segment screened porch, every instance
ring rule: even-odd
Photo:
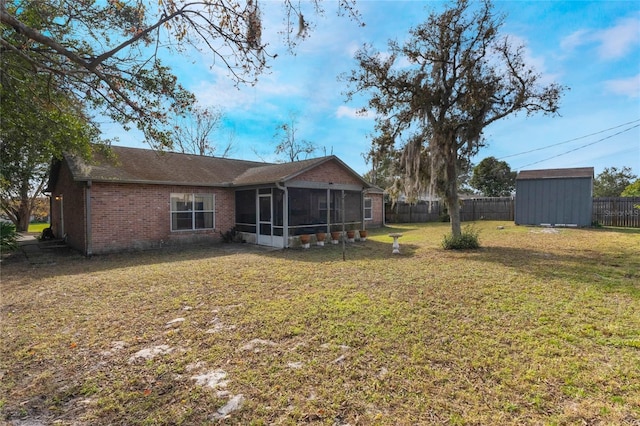
[[[277,247],[288,247],[288,238],[306,234],[314,234],[320,232],[342,231],[343,225],[347,229],[361,229],[364,220],[363,213],[363,190],[325,188],[277,187],[236,190],[235,195],[236,229],[244,235],[247,242]]]

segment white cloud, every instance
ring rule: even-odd
[[[636,76],[624,79],[609,80],[604,82],[606,90],[611,93],[627,96],[631,98],[640,98],[640,74],[636,75]]]
[[[579,30],[562,39],[560,45],[563,50],[570,53],[580,46],[589,45],[595,45],[599,58],[605,60],[622,58],[633,49],[633,47],[640,44],[640,18],[638,17],[619,19],[614,26],[603,30],[589,30],[585,29]]]
[[[614,59],[622,57],[631,50],[633,46],[640,44],[640,18],[626,18],[619,21],[614,27],[598,32],[595,37],[600,44],[598,51],[602,59]]]
[[[590,42],[590,32],[586,30],[578,30],[566,37],[561,40],[560,44],[561,50],[571,52],[576,48],[582,45],[586,44]]]
[[[355,108],[348,107],[343,105],[343,106],[338,107],[335,114],[337,118],[363,119],[369,119],[373,118],[372,114],[368,112],[361,113]]]
[[[194,77],[190,90],[194,92],[202,105],[209,106],[217,106],[227,110],[232,110],[236,109],[247,110],[254,108],[258,105],[264,110],[276,99],[298,95],[302,91],[293,81],[286,83],[281,82],[281,77],[278,72],[260,75],[258,83],[254,85],[245,84],[235,85],[234,81],[230,78],[226,69],[222,67],[213,67],[205,74],[201,74],[199,79]]]

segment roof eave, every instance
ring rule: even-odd
[[[93,183],[125,184],[137,184],[160,185],[187,186],[218,187],[232,187],[234,184],[226,182],[222,183],[200,182],[163,181],[152,180],[114,179],[109,179],[89,177],[81,177],[75,178],[74,181],[79,182],[86,182],[90,181]]]

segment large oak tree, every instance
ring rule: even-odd
[[[3,58],[9,55],[22,58],[28,71],[49,76],[52,87],[67,91],[124,126],[138,126],[153,147],[172,147],[171,123],[175,115],[185,111],[194,100],[193,95],[184,89],[170,69],[161,60],[162,55],[182,53],[191,48],[198,50],[214,64],[225,66],[236,83],[252,83],[265,68],[270,55],[261,37],[263,28],[259,1],[211,0],[108,0],[104,1],[74,0],[0,0],[0,54]],[[295,45],[300,38],[304,38],[310,25],[309,16],[322,12],[320,0],[305,3],[283,0],[284,34],[289,46]],[[338,0],[338,11],[358,19],[353,0]]]
[[[89,156],[92,142],[97,142],[98,132],[94,126],[90,125],[82,107],[74,98],[50,86],[50,81],[43,76],[27,72],[18,73],[20,66],[14,62],[22,62],[22,57],[2,58],[0,65],[0,168],[0,211],[14,223],[19,232],[27,231],[30,217],[47,183],[49,165],[53,158],[61,158],[64,152],[72,152],[78,155]]]
[[[389,152],[397,152],[397,169],[402,172],[404,193],[410,197],[422,192],[430,192],[442,197],[450,212],[452,235],[461,235],[458,179],[460,167],[483,146],[483,131],[491,123],[519,112],[556,114],[563,87],[557,84],[544,84],[541,76],[526,61],[525,49],[500,33],[504,18],[496,14],[490,1],[474,2],[460,0],[449,4],[439,13],[431,12],[425,22],[410,30],[408,40],[401,45],[395,41],[388,41],[388,52],[381,53],[367,44],[355,54],[359,67],[343,77],[350,85],[346,96],[351,99],[360,92],[368,96],[368,106],[362,109],[375,111],[378,136],[373,139],[373,150],[387,156]]]

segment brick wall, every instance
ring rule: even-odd
[[[362,181],[352,174],[347,171],[342,165],[335,161],[328,161],[323,164],[296,177],[295,180],[319,182],[329,182],[339,184],[351,184],[362,185]]]
[[[373,193],[369,194],[365,194],[366,198],[372,198],[372,220],[366,222],[366,226],[373,228],[379,227],[383,226],[384,222],[384,198],[382,193]]]
[[[153,185],[94,183],[91,189],[91,198],[92,250],[94,254],[128,250],[146,249],[174,245],[214,242],[220,241],[220,231],[225,232],[235,225],[234,206],[235,200],[233,190],[205,187]],[[215,195],[215,226],[214,230],[172,231],[170,220],[170,193],[199,193]]]
[[[84,208],[85,190],[85,184],[73,181],[69,170],[65,161],[58,175],[55,188],[52,189],[51,196],[52,200],[51,207],[51,228],[56,238],[62,238],[66,236],[68,245],[82,252],[86,250],[85,229],[86,224],[84,220],[85,212]],[[64,225],[61,223],[64,218]]]

